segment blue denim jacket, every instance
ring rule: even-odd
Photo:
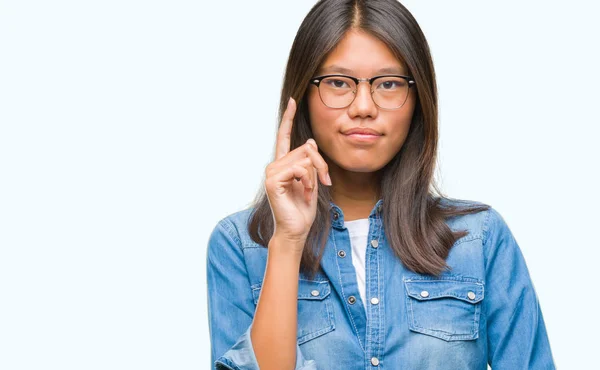
[[[384,234],[380,199],[369,215],[369,242],[366,254],[366,311],[360,296],[351,256],[352,252],[342,210],[331,202],[332,226],[322,261],[323,272],[311,280],[299,274],[296,366],[297,370],[412,369],[487,370],[487,363],[495,370],[546,370],[555,368],[540,306],[522,252],[502,216],[494,208],[474,214],[454,217],[446,221],[452,230],[467,229],[470,233],[455,242],[446,260],[452,271],[445,272],[439,277],[419,274],[406,269],[390,248]],[[267,249],[252,241],[246,230],[251,208],[230,215],[219,221],[209,238],[207,261],[209,329],[211,338],[211,365],[213,369],[258,369],[250,337],[250,329],[261,289],[267,258]]]

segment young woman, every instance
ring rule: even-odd
[[[502,216],[491,207],[477,201],[461,201],[443,196],[433,181],[438,137],[436,80],[427,42],[414,17],[396,0],[322,0],[313,7],[302,23],[290,51],[280,102],[280,123],[274,160],[266,167],[264,189],[251,208],[229,215],[217,224],[209,239],[207,264],[212,366],[218,369],[318,369],[322,370],[385,369],[487,369],[555,369],[540,306],[521,251]]]

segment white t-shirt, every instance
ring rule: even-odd
[[[351,245],[352,262],[356,271],[356,276],[360,295],[366,311],[365,280],[365,262],[367,243],[369,228],[369,219],[367,218],[350,221],[344,221],[344,225],[348,229]]]

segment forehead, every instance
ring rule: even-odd
[[[347,68],[341,65],[332,64],[330,65],[325,65],[319,69],[318,74],[331,74],[336,73],[352,75],[362,74],[355,69]],[[385,67],[372,69],[372,70],[366,74],[396,74],[405,75],[406,73],[404,68],[400,66],[391,66],[389,67]]]
[[[361,31],[349,31],[333,50],[328,54],[318,71],[319,74],[334,73],[340,73],[354,75],[372,75],[381,73],[402,74],[406,74],[406,69],[402,62],[396,57],[386,44],[374,36]]]

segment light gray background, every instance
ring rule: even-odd
[[[273,154],[277,107],[284,67],[296,30],[314,1],[201,2],[197,1],[20,1],[0,1],[0,369],[209,369],[209,348],[205,264],[207,238],[218,220],[248,205],[261,185],[264,169]],[[445,192],[450,196],[487,202],[503,215],[520,244],[538,292],[557,365],[565,369],[586,368],[596,360],[597,307],[598,225],[598,125],[599,73],[597,5],[589,1],[545,1],[405,1],[430,42],[439,83],[441,143],[439,177]]]

